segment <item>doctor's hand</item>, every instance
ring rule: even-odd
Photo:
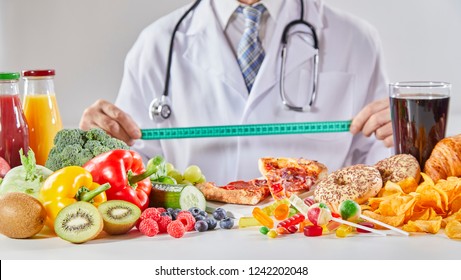
[[[134,121],[128,114],[109,102],[104,100],[98,100],[84,111],[79,126],[81,129],[86,130],[96,127],[98,127],[104,130],[112,136],[125,142],[130,146],[134,144],[134,140],[141,138],[141,133],[140,129]]]
[[[388,97],[384,99],[378,100],[371,103],[364,107],[356,116],[352,121],[350,131],[354,134],[361,132],[368,137],[374,133],[376,138],[383,141],[384,145],[387,147],[392,147],[394,144],[389,101]]]

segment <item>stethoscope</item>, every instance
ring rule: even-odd
[[[318,78],[318,69],[319,63],[318,52],[319,48],[317,35],[315,29],[311,24],[304,20],[304,4],[303,0],[299,0],[301,7],[300,18],[289,23],[288,23],[283,32],[281,42],[282,46],[281,55],[282,62],[280,72],[280,96],[283,104],[287,109],[299,112],[309,111],[315,102],[317,96]],[[285,85],[284,80],[289,30],[297,25],[303,25],[309,27],[313,40],[313,46],[317,52],[314,56],[313,61],[313,82],[311,94],[309,102],[303,106],[297,106],[290,103],[285,92]],[[176,24],[171,37],[168,57],[163,95],[159,98],[155,98],[151,103],[149,107],[149,114],[151,119],[158,122],[168,119],[172,113],[172,108],[170,104],[168,96],[169,90],[169,85],[171,74],[172,57],[173,53],[175,37],[176,33],[184,19],[197,7],[201,0],[196,0],[194,4],[186,11]]]

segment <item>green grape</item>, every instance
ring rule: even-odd
[[[183,179],[183,178],[182,174],[177,170],[176,169],[169,171],[167,175],[167,176],[171,177],[176,180],[177,184],[182,183]]]
[[[166,172],[168,173],[173,170],[175,170],[175,168],[173,164],[168,162],[166,164]]]
[[[189,185],[193,185],[190,181],[186,180],[184,180],[180,183],[182,184]]]
[[[161,177],[159,181],[162,183],[173,185],[176,185],[177,183],[177,182],[173,177],[169,176],[164,176],[166,177]]]
[[[202,174],[201,170],[200,169],[197,165],[189,165],[184,172],[184,179],[192,183],[194,183],[198,181],[201,178]]]
[[[196,183],[199,184],[197,183],[202,183],[206,182],[206,177],[202,174],[200,178]]]

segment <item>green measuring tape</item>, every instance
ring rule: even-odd
[[[257,124],[237,125],[213,126],[184,127],[172,128],[141,129],[142,135],[141,139],[148,140],[173,139],[186,138],[220,137],[268,135],[295,134],[329,133],[336,132],[348,132],[352,121],[329,121],[327,122],[310,122],[288,123]]]

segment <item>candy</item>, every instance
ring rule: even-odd
[[[315,199],[314,201],[313,197],[308,197],[304,199],[304,203],[308,206],[310,206],[314,204],[315,204]]]
[[[261,226],[259,230],[261,234],[266,235],[267,235],[267,233],[271,230],[267,227],[265,226]]]
[[[289,214],[288,218],[289,218],[298,213],[300,213],[294,208],[290,207],[289,210]]]
[[[262,225],[263,225],[269,228],[273,228],[274,226],[274,222],[271,217],[270,217],[262,211],[259,207],[255,207],[252,212],[253,217]]]
[[[241,217],[238,224],[239,226],[239,228],[251,227],[256,226],[261,226],[261,224],[258,220],[253,217]]]
[[[325,204],[319,203],[318,203],[311,205],[308,209],[308,218],[314,225],[318,225],[320,226],[328,224],[333,218],[331,213],[329,209],[327,208]]]
[[[286,204],[281,204],[275,208],[274,213],[274,217],[278,220],[283,220],[287,218],[289,214],[289,206]]]
[[[341,203],[339,207],[339,211],[341,216],[344,220],[352,220],[350,221],[357,220],[360,216],[361,212],[361,208],[360,207],[355,201],[351,200],[346,200]]]
[[[407,232],[392,226],[382,222],[361,214],[361,209],[360,207],[355,201],[351,200],[344,200],[339,206],[340,213],[342,218],[345,220],[353,220],[359,218],[366,220],[379,225],[383,227],[387,228],[405,236],[409,236],[409,233]],[[364,231],[367,231],[365,227]],[[374,232],[373,229],[372,232]]]
[[[342,224],[344,225],[342,225],[336,229],[336,236],[342,238],[346,237],[347,236],[352,233],[353,229],[353,227],[348,225]]]
[[[278,200],[271,204],[261,209],[263,212],[269,216],[273,216],[274,214],[274,210],[279,206],[282,204],[285,204],[290,205],[290,200],[289,202],[288,198],[283,198],[285,199]]]
[[[365,227],[374,228],[374,224],[370,222],[361,222],[358,224],[365,226]],[[370,231],[358,228],[357,227],[357,232],[364,233],[369,233]]]
[[[292,206],[304,215],[307,215],[308,209],[309,207],[305,204],[303,200],[296,195],[294,194],[292,194],[289,199],[290,202]]]
[[[328,208],[324,203],[317,203],[309,207],[308,214],[308,218],[314,225],[318,225],[320,226],[328,224],[331,221],[337,222],[341,224],[345,224],[357,228],[361,228],[383,236],[387,234],[380,231],[374,229],[370,229],[361,225],[344,220],[334,217]]]
[[[283,227],[287,229],[291,226],[297,225],[303,221],[305,220],[305,216],[303,214],[299,213],[281,222],[276,226],[279,227]]]
[[[278,235],[278,234],[275,230],[271,229],[273,230],[270,230],[267,234],[268,237],[272,238],[276,238]]]
[[[276,231],[279,235],[284,234],[289,234],[296,233],[298,230],[299,229],[295,226],[291,226],[287,228],[282,227],[278,227],[277,226]]]
[[[304,235],[308,237],[321,236],[323,232],[323,228],[321,226],[315,225],[308,225],[310,226],[305,226],[303,232],[304,230]]]

